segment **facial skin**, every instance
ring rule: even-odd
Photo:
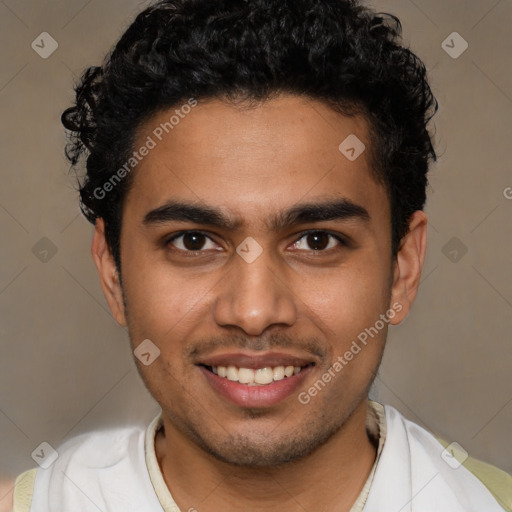
[[[307,391],[350,347],[355,338],[399,302],[402,308],[389,323],[398,325],[408,313],[418,287],[426,246],[426,215],[416,211],[395,262],[391,256],[391,224],[389,204],[384,187],[375,181],[368,166],[368,151],[351,163],[337,148],[352,133],[370,147],[366,120],[341,116],[320,102],[284,95],[250,109],[232,105],[218,99],[197,105],[136,167],[133,185],[125,199],[121,237],[122,285],[104,238],[103,221],[98,219],[92,252],[111,311],[120,325],[127,325],[133,350],[147,338],[160,349],[160,356],[147,367],[136,360],[142,379],[163,410],[164,432],[157,437],[156,452],[166,481],[180,509],[217,510],[299,510],[298,503],[307,510],[349,510],[362,488],[375,459],[375,449],[365,431],[367,395],[381,359],[387,332],[387,325],[305,406],[297,400],[300,392]],[[290,395],[270,405],[240,405],[219,394],[199,364],[210,357],[228,354],[263,357],[272,351],[312,363]],[[268,228],[277,215],[298,205],[343,201],[357,206],[358,213],[334,220],[301,221]],[[228,228],[163,218],[162,207],[178,201],[218,210],[239,225]],[[168,120],[175,109],[159,113],[141,127],[135,147],[140,147],[159,124]],[[250,236],[264,251],[250,264],[236,250]],[[335,235],[314,237],[303,233],[310,230]],[[194,236],[169,239],[183,231],[195,232]]]

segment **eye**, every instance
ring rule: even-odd
[[[325,252],[328,250],[336,248],[336,246],[347,246],[347,244],[343,238],[330,233],[326,231],[310,231],[302,234],[300,239],[294,243],[293,248],[301,250],[308,250],[316,252]],[[305,240],[305,243],[300,241]]]
[[[168,245],[172,245],[179,250],[190,252],[203,252],[202,249],[214,249],[216,244],[206,235],[202,232],[190,231],[179,233],[171,237],[166,243]],[[209,240],[211,247],[206,246]]]
[[[294,250],[302,250],[317,252],[325,252],[342,247],[347,247],[348,243],[340,236],[332,234],[326,231],[315,230],[302,233],[300,237],[293,245]],[[216,249],[217,245],[209,236],[199,231],[188,231],[175,234],[166,241],[166,245],[170,245],[177,250],[187,253],[205,252],[210,249]]]

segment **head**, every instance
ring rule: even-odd
[[[389,324],[397,324],[407,315],[416,294],[425,251],[426,218],[423,213],[429,163],[436,158],[427,126],[437,107],[420,60],[400,43],[400,23],[394,15],[379,15],[353,1],[335,0],[220,0],[173,0],[158,2],[138,16],[101,67],[88,68],[77,87],[76,104],[63,114],[63,123],[73,136],[66,150],[73,166],[86,159],[86,173],[80,182],[81,210],[96,227],[93,252],[106,298],[117,321],[128,328],[133,349],[148,338],[161,353],[148,367],[136,360],[143,379],[175,430],[221,460],[246,465],[274,465],[305,456],[350,423],[349,419],[367,395],[381,359]],[[293,360],[303,368],[293,393],[275,403],[236,404],[212,383],[212,367],[228,365],[230,358],[251,368],[258,355],[266,365]],[[296,398],[329,372],[330,383],[305,404]],[[347,158],[346,139],[362,151],[356,159]],[[337,372],[332,365],[349,350],[354,354]]]

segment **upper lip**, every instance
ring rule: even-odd
[[[261,354],[236,353],[232,353],[214,354],[200,359],[196,364],[213,367],[224,366],[234,366],[239,368],[258,369],[268,367],[287,366],[302,367],[315,362],[310,358],[306,358],[284,353],[272,352]]]

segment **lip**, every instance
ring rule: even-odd
[[[195,364],[209,366],[228,366],[232,365],[238,368],[246,368],[255,370],[260,368],[282,366],[302,367],[316,362],[312,358],[307,359],[289,354],[275,352],[271,352],[264,354],[249,354],[241,352],[233,353],[218,354],[202,358]]]
[[[203,366],[197,366],[203,374],[213,389],[225,399],[234,404],[240,407],[249,408],[264,408],[276,405],[283,401],[294,393],[314,367],[311,363],[304,368],[297,374],[272,383],[267,385],[257,386],[251,386],[232,381],[226,378],[220,377]],[[249,368],[255,368],[254,365],[242,367]],[[256,368],[261,368],[265,366],[256,366]],[[236,361],[231,360],[231,365]]]

